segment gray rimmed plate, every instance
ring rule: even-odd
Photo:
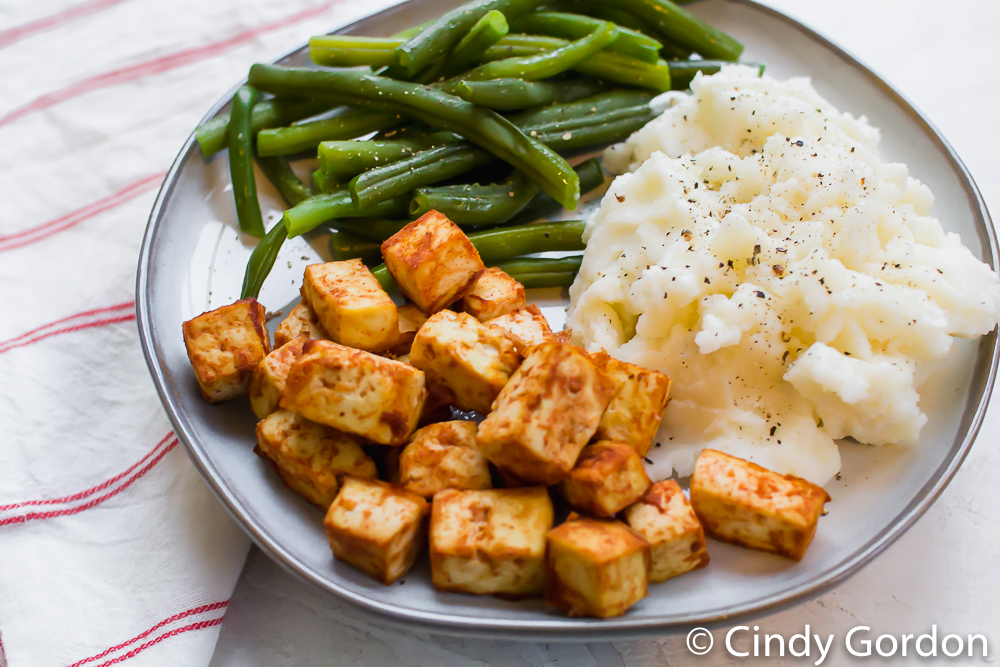
[[[978,431],[994,381],[1000,349],[995,332],[976,342],[960,341],[948,361],[936,366],[921,403],[930,420],[915,445],[874,448],[844,442],[842,476],[827,486],[833,500],[806,557],[799,563],[710,541],[710,567],[651,588],[649,596],[622,617],[607,620],[571,619],[537,601],[512,601],[437,592],[431,587],[426,559],[404,578],[405,585],[384,586],[332,558],[321,524],[322,513],[287,490],[264,462],[252,453],[255,419],[243,400],[213,406],[202,401],[188,364],[181,336],[181,321],[238,298],[244,264],[253,244],[236,231],[226,156],[204,160],[191,136],[168,173],[151,214],[139,260],[136,301],[141,339],[147,362],[165,408],[181,441],[223,503],[264,552],[295,574],[390,621],[442,632],[525,639],[598,639],[679,632],[698,625],[730,624],[736,617],[767,613],[815,596],[851,575],[895,541],[934,501],[962,463]],[[691,10],[747,44],[745,59],[767,63],[769,75],[811,75],[818,90],[842,110],[867,117],[883,131],[883,153],[887,158],[908,163],[913,175],[930,186],[937,197],[934,211],[947,230],[958,232],[974,253],[996,269],[998,252],[992,225],[975,184],[947,142],[905,99],[855,59],[796,21],[748,0],[709,0],[691,5]],[[259,299],[273,310],[295,299],[303,267],[324,257],[322,237],[288,243]],[[429,19],[459,3],[454,0],[412,0],[338,30],[342,33],[388,35]],[[562,324],[562,294],[550,289],[535,295],[555,325]],[[261,193],[264,210],[281,211],[280,198],[265,185]],[[277,61],[285,65],[307,62],[306,46]],[[206,120],[227,106],[230,92],[207,113]]]

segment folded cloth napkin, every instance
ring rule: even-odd
[[[205,110],[257,61],[269,61],[304,42],[311,34],[324,33],[392,2],[352,0],[43,0],[3,4],[0,16],[0,314],[0,666],[207,665],[249,543],[195,471],[162,412],[139,348],[132,298],[137,254],[148,213],[167,167]]]

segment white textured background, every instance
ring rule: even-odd
[[[853,578],[826,595],[779,614],[757,620],[761,633],[777,633],[789,637],[810,623],[813,633],[837,635],[827,665],[865,663],[864,659],[850,657],[842,648],[845,631],[857,625],[871,626],[873,634],[921,634],[937,623],[942,634],[985,634],[990,641],[990,663],[1000,648],[1000,486],[996,480],[1000,459],[1000,398],[995,397],[975,446],[958,475],[931,510],[896,544]],[[212,666],[331,664],[340,665],[580,665],[599,667],[747,663],[727,656],[722,646],[725,631],[715,633],[716,648],[704,658],[695,658],[686,651],[683,637],[587,644],[543,644],[465,640],[399,631],[364,618],[349,606],[309,589],[252,549],[221,632]],[[1000,76],[1000,1],[991,0],[765,0],[768,4],[804,22],[854,54],[906,95],[941,130],[968,166],[994,215],[1000,215]],[[770,660],[769,664],[812,664],[816,658],[811,659]],[[940,658],[950,665],[966,661]]]

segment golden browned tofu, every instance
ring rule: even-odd
[[[246,393],[254,368],[271,351],[269,336],[265,326],[265,310],[254,298],[248,298],[203,314],[183,323],[183,336],[188,356],[204,398],[211,402],[223,401]]]
[[[347,477],[339,493],[327,512],[324,525],[335,558],[346,562],[385,584],[391,584],[406,573],[426,546],[426,519],[430,506],[422,496],[381,481]]]
[[[490,267],[481,271],[476,275],[462,299],[463,310],[475,317],[480,321],[484,322],[522,308],[526,306],[525,290],[522,284],[498,267]]]
[[[584,447],[572,471],[560,482],[559,490],[570,505],[579,512],[596,517],[610,517],[638,500],[650,486],[651,482],[645,470],[641,457],[627,445],[609,441],[602,441]]]
[[[253,411],[258,419],[262,419],[278,409],[284,391],[286,378],[291,365],[302,353],[303,346],[309,339],[306,335],[301,335],[270,352],[254,369],[248,388],[248,397]]]
[[[460,298],[476,274],[485,267],[477,251],[462,230],[444,215],[436,211],[430,211],[419,219],[410,223],[382,244],[381,249],[386,266],[403,294],[427,314],[435,313]]]
[[[548,532],[547,540],[546,577],[545,598],[547,603],[568,612],[569,616],[590,616],[603,618],[625,614],[626,609],[647,596],[650,546],[640,535],[619,521],[582,518],[571,515],[566,522]]]
[[[545,558],[546,534],[553,524],[553,508],[547,490],[541,487],[519,489],[474,491],[444,490],[434,495],[430,534],[430,553],[433,585],[441,590],[480,594],[500,594],[519,597],[541,595],[545,586]]]
[[[401,445],[407,441],[421,415],[426,394],[424,373],[412,366],[326,341],[311,340],[305,343],[302,354],[289,369],[280,407],[300,413],[306,418],[348,433],[355,434],[381,444]]]
[[[583,448],[594,434],[614,389],[581,349],[566,343],[544,343],[532,348],[526,358],[496,399],[493,410],[481,424],[477,436],[477,445],[489,461],[523,479],[546,485],[554,484],[569,474]]]
[[[550,328],[546,319],[537,306],[533,303],[525,307],[488,320],[487,325],[503,331],[514,343],[517,350],[520,354],[525,355],[530,347],[548,341],[556,340]]]
[[[615,386],[615,392],[601,420],[596,437],[625,443],[633,448],[641,456],[645,456],[650,449],[669,399],[671,384],[670,378],[664,374],[613,358],[603,351],[591,355],[594,362],[609,378]]]
[[[302,299],[279,324],[274,334],[274,349],[279,348],[299,336],[303,335],[310,339],[328,339],[327,335],[319,321],[318,317],[306,301]]]
[[[400,455],[398,469],[398,483],[415,492],[426,497],[431,497],[438,491],[448,488],[478,490],[491,488],[491,476],[487,461],[475,446],[476,423],[469,421],[448,421],[428,425],[416,431]]]
[[[521,361],[512,342],[500,333],[484,325],[468,314],[444,310],[430,317],[418,331],[410,351],[410,364],[426,372],[428,384],[450,403],[461,409],[486,413]]]
[[[399,333],[397,309],[392,300],[369,270],[360,259],[354,259],[306,266],[303,287],[303,295],[317,315],[325,331],[331,340],[346,346],[369,351],[381,351],[393,346]]]
[[[411,302],[397,308],[398,315],[399,329],[396,341],[390,349],[390,352],[400,358],[404,356],[408,357],[416,333],[427,319],[426,315]]]
[[[259,453],[270,460],[287,486],[308,500],[325,509],[333,502],[340,485],[340,479],[345,475],[367,478],[377,478],[376,464],[365,454],[360,445],[353,437],[308,420],[298,414],[284,410],[278,410],[258,422],[256,430]]]
[[[818,519],[830,497],[824,489],[808,481],[789,475],[781,475],[745,460],[711,449],[704,449],[697,459],[690,486],[691,503],[706,532],[720,540],[801,560],[815,533]]]
[[[673,480],[664,480],[652,485],[639,501],[627,508],[624,515],[627,524],[646,539],[651,545],[650,581],[656,583],[706,566],[709,562],[704,531],[691,506],[678,483]]]

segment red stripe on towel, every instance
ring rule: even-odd
[[[101,10],[123,2],[125,0],[91,0],[70,7],[60,12],[0,31],[0,49],[27,37],[69,22],[81,16]]]

